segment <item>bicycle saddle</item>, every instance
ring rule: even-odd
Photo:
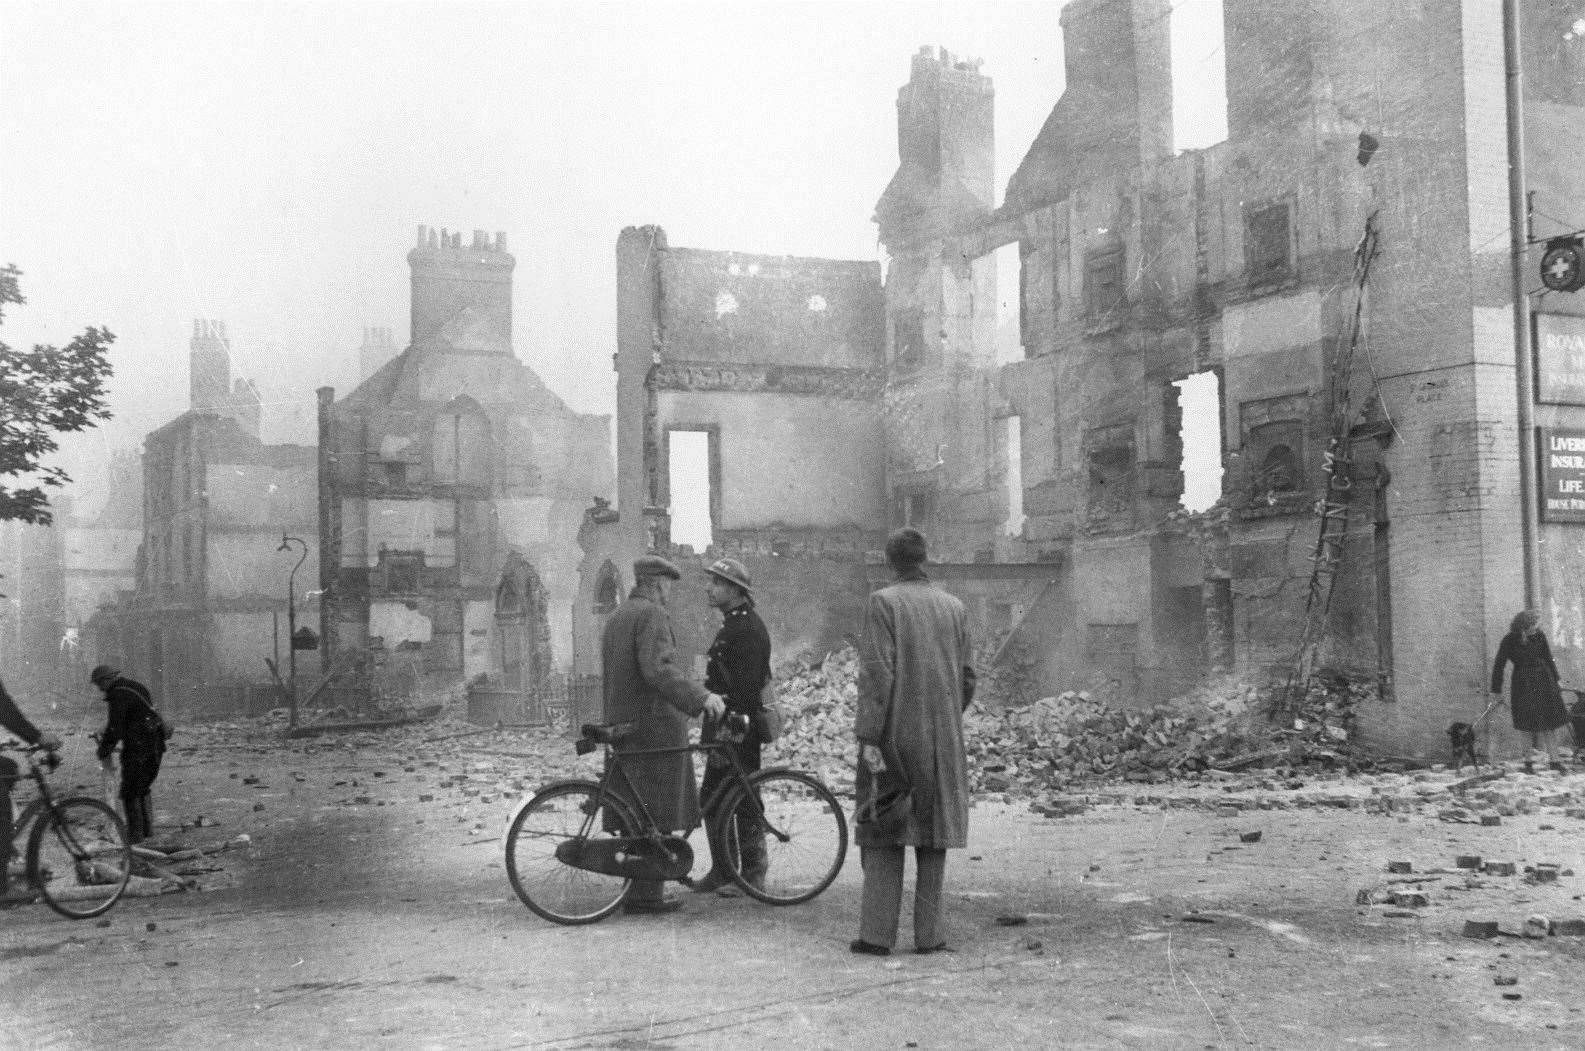
[[[631,721],[609,724],[583,724],[581,728],[582,737],[586,740],[601,744],[614,744],[628,736],[633,730],[635,724]]]

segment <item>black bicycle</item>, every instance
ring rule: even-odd
[[[0,749],[11,748],[25,753],[28,764],[27,776],[37,785],[38,795],[23,809],[13,824],[13,841],[19,840],[27,832],[25,859],[27,881],[54,911],[72,920],[96,917],[111,909],[123,895],[132,873],[132,851],[125,825],[114,809],[98,799],[80,796],[58,798],[52,793],[47,775],[60,764],[57,754],[39,747],[5,744]]]
[[[844,811],[833,793],[811,773],[773,766],[749,774],[724,743],[710,742],[667,748],[616,751],[611,747],[631,732],[632,723],[604,725],[585,724],[575,748],[583,755],[605,746],[606,769],[599,780],[564,780],[547,785],[515,808],[504,839],[506,872],[514,892],[533,912],[552,922],[572,925],[596,922],[617,910],[635,879],[686,881],[693,866],[693,851],[686,838],[659,830],[622,764],[638,757],[701,753],[727,765],[728,773],[703,807],[713,842],[724,845],[725,868],[742,891],[769,905],[794,905],[812,900],[836,879],[847,853],[848,833]],[[764,836],[764,853],[739,849],[739,829]],[[728,715],[728,734],[746,732],[746,716]]]

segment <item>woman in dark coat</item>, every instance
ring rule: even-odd
[[[1529,733],[1532,752],[1544,750],[1549,757],[1551,768],[1559,772],[1564,770],[1557,753],[1552,731],[1568,722],[1568,714],[1563,703],[1559,686],[1560,677],[1546,637],[1539,629],[1539,616],[1534,610],[1525,610],[1516,615],[1497,652],[1491,676],[1491,692],[1501,694],[1506,663],[1512,662],[1513,668],[1510,684],[1510,706],[1514,729]],[[1526,773],[1533,772],[1533,763],[1528,755],[1524,767]]]

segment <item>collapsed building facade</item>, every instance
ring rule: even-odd
[[[658,227],[625,229],[618,243],[618,503],[587,512],[577,630],[586,654],[635,554],[651,548],[675,553],[668,445],[680,430],[709,435],[711,550],[748,561],[779,653],[852,635],[885,530],[912,523],[931,536],[935,576],[966,599],[999,663],[1014,662],[1038,692],[1099,685],[1123,704],[1158,701],[1220,672],[1266,681],[1299,666],[1375,683],[1377,700],[1357,713],[1367,744],[1414,755],[1442,748],[1446,724],[1484,709],[1491,656],[1525,594],[1521,512],[1520,443],[1585,440],[1585,388],[1569,380],[1585,357],[1585,302],[1564,294],[1532,299],[1541,344],[1535,435],[1520,432],[1514,344],[1502,24],[1497,2],[1380,5],[1359,0],[1224,0],[1228,139],[1207,149],[1174,153],[1167,0],[1074,0],[1062,9],[1067,87],[996,203],[992,84],[976,64],[924,49],[898,97],[899,168],[875,208],[888,266],[670,248]],[[1585,54],[1566,5],[1525,2],[1528,165],[1538,213],[1579,216],[1585,187],[1574,153],[1585,139]],[[1580,515],[1553,499],[1543,503],[1536,574],[1546,627],[1566,680],[1585,677]],[[1020,361],[996,361],[997,249],[1017,245]],[[1214,389],[1216,449],[1185,449],[1181,390],[1192,380]],[[1221,463],[1221,498],[1206,512],[1183,507],[1186,456]],[[695,595],[683,622],[698,647],[710,625]],[[1538,488],[1579,486],[1543,455]]]
[[[88,645],[99,661],[113,663],[150,686],[165,712],[182,719],[255,713],[281,703],[266,660],[285,661],[288,574],[297,556],[278,552],[284,534],[300,538],[307,552],[298,599],[303,600],[316,571],[314,449],[299,445],[267,445],[260,440],[260,398],[248,380],[230,381],[230,342],[220,321],[195,320],[190,349],[190,409],[145,437],[142,461],[142,525],[133,587],[99,609],[91,621]]]
[[[326,671],[340,675],[332,693],[353,706],[438,695],[467,681],[493,708],[488,718],[534,718],[524,707],[542,696],[546,680],[571,665],[571,610],[577,586],[577,535],[590,495],[609,492],[613,483],[608,417],[575,413],[514,355],[512,340],[512,275],[515,262],[500,233],[492,239],[479,230],[465,246],[461,234],[421,227],[408,259],[411,271],[411,343],[341,401],[330,386],[319,390],[319,506],[321,623]],[[384,354],[384,334],[366,338],[365,354]]]

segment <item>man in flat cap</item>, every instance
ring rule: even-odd
[[[629,596],[609,617],[602,633],[603,715],[607,723],[632,722],[633,730],[614,746],[619,753],[637,750],[686,747],[689,719],[703,713],[711,720],[719,719],[726,709],[722,698],[687,678],[677,652],[667,602],[672,587],[681,575],[676,566],[661,556],[645,555],[634,562],[635,585]],[[623,770],[661,831],[688,832],[700,824],[700,815],[692,758],[686,751],[674,754],[623,758]],[[631,913],[668,913],[682,906],[680,897],[664,895],[662,881],[634,880],[623,905]]]
[[[766,627],[756,611],[751,592],[751,580],[744,566],[737,559],[721,558],[706,567],[708,601],[721,613],[723,623],[707,653],[706,688],[724,697],[727,711],[748,716],[749,729],[739,741],[722,722],[706,725],[702,734],[707,741],[724,740],[747,773],[760,769],[762,740],[760,723],[761,693],[770,677],[770,640]],[[757,815],[741,813],[735,819],[744,876],[757,885],[764,879],[767,862],[763,830],[758,826]],[[712,869],[694,886],[695,892],[734,896],[739,893],[725,862],[725,845],[711,840]],[[730,770],[729,760],[721,753],[711,753],[701,785],[701,799],[709,801]]]

